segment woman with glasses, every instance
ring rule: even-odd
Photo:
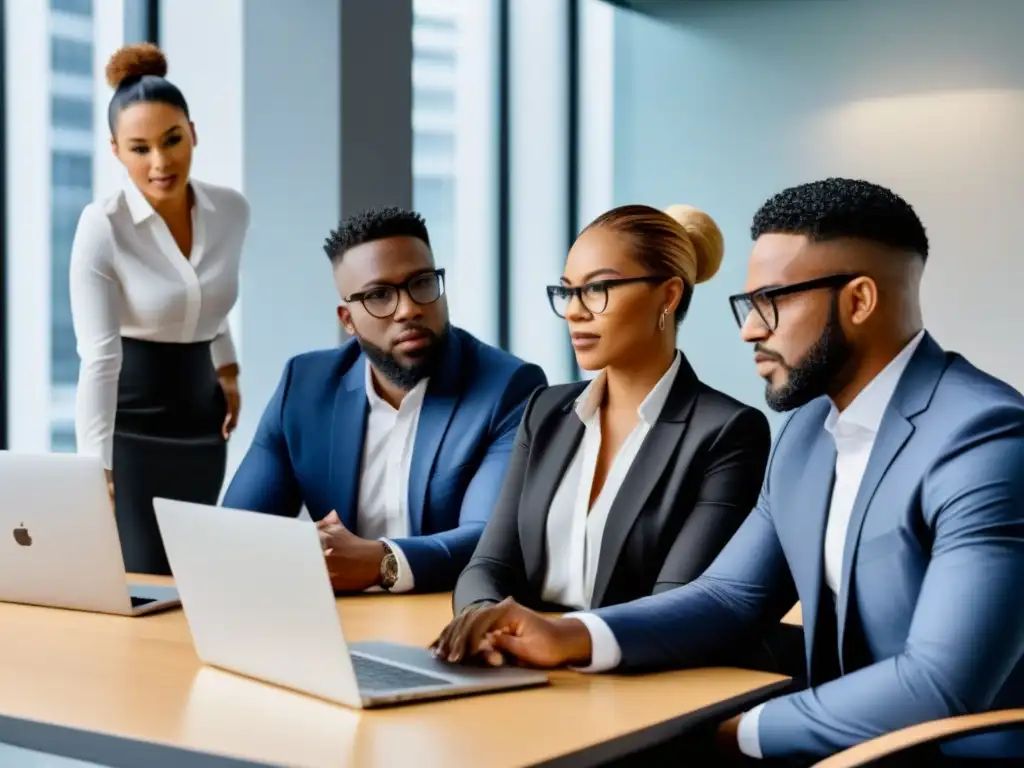
[[[472,630],[473,608],[510,598],[538,610],[588,609],[617,604],[686,584],[704,571],[753,508],[761,486],[770,447],[770,431],[764,415],[703,384],[676,345],[677,332],[697,286],[717,273],[723,254],[723,237],[711,217],[689,206],[674,206],[667,211],[631,204],[602,214],[583,231],[570,251],[560,283],[547,288],[551,308],[566,321],[580,367],[598,373],[591,382],[548,387],[535,393],[525,412],[502,494],[470,563],[460,577],[454,595],[456,618],[439,639],[439,647],[456,650]]]
[[[240,406],[237,359],[226,317],[237,297],[240,254],[249,223],[249,205],[239,192],[189,178],[196,133],[185,98],[177,87],[166,79],[167,63],[161,51],[149,43],[125,47],[113,55],[105,72],[114,91],[108,110],[111,150],[127,171],[122,188],[109,197],[85,206],[78,223],[70,260],[70,300],[80,365],[76,410],[77,452],[102,458],[116,515],[126,569],[132,572],[170,573],[151,503],[154,495],[209,504],[217,502],[226,469],[226,442],[237,423]]]

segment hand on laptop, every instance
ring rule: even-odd
[[[485,663],[497,667],[504,663],[504,655],[509,655],[530,666],[549,668],[571,665],[588,665],[591,655],[591,642],[589,632],[582,622],[571,618],[549,619],[518,604],[510,597],[500,603],[465,612],[453,619],[431,646],[436,658],[453,663]]]
[[[386,553],[384,546],[380,541],[363,539],[350,532],[342,523],[334,510],[316,523],[324,553],[332,586],[335,591],[362,591],[379,584],[381,575],[381,563]]]

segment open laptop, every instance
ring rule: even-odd
[[[347,644],[314,522],[156,498],[154,505],[166,550],[198,656],[204,663],[359,709],[419,700],[442,698],[545,684],[547,673],[519,668],[480,668],[456,666],[434,659],[428,649],[382,642]]]
[[[180,605],[175,588],[127,584],[120,542],[101,459],[71,454],[26,454],[0,451],[0,601],[131,616],[144,615]]]

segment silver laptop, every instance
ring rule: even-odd
[[[0,451],[0,601],[132,616],[147,614],[180,605],[175,588],[128,584],[113,508],[108,494],[102,462],[98,458],[66,454],[25,454]]]
[[[198,656],[204,663],[355,708],[363,708],[545,684],[548,674],[528,669],[456,667],[434,659],[428,649],[382,642],[347,644],[314,522],[162,499],[153,502],[163,540]]]

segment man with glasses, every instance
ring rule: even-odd
[[[1024,400],[1017,391],[943,348],[923,329],[919,287],[929,247],[925,229],[909,204],[887,189],[863,181],[830,179],[786,189],[768,201],[755,216],[746,291],[730,298],[743,340],[751,344],[770,408],[794,413],[778,432],[758,504],[704,575],[677,590],[618,606],[551,620],[508,601],[492,609],[470,644],[477,658],[494,659],[494,649],[542,666],[576,665],[593,671],[651,669],[729,663],[721,651],[737,638],[771,630],[797,601],[801,602],[808,687],[767,702],[722,726],[721,743],[740,759],[776,758],[809,761],[912,724],[968,713],[1024,707]],[[1006,730],[945,743],[921,763],[935,766],[958,757],[1003,758],[1016,765],[1024,758],[1024,732]]]
[[[435,266],[425,222],[418,214],[386,207],[355,215],[330,234],[323,247],[332,263],[341,301],[336,311],[343,327],[353,338],[338,349],[312,352],[292,358],[263,416],[252,445],[224,498],[224,506],[295,517],[304,505],[318,526],[333,586],[340,591],[359,591],[375,587],[393,592],[450,590],[470,557],[500,491],[523,410],[532,392],[547,383],[542,371],[449,325],[443,270]]]

